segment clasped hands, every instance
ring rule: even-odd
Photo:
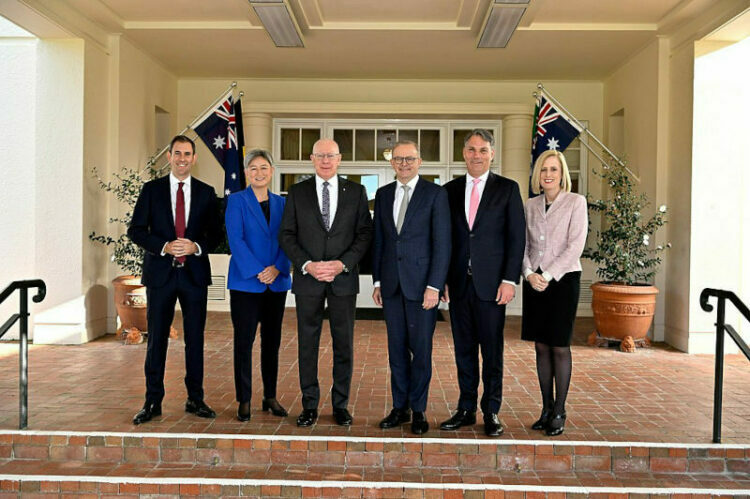
[[[497,292],[495,300],[498,305],[507,305],[511,301],[512,301],[515,295],[515,286],[508,283],[502,282],[499,286]],[[444,292],[442,298],[441,296],[441,301],[448,303],[450,302],[450,298],[448,285],[446,284],[444,288]]]
[[[264,269],[264,270],[257,274],[257,278],[262,284],[269,285],[273,283],[280,272],[274,265],[270,265]]]
[[[325,261],[311,262],[305,267],[305,271],[311,275],[317,280],[323,282],[332,282],[338,274],[339,274],[343,271],[344,265],[340,260],[336,260],[332,261]]]
[[[531,273],[527,278],[527,280],[533,289],[539,292],[544,291],[547,287],[549,283],[543,276],[537,273]]]
[[[424,293],[422,307],[425,311],[433,308],[438,305],[439,297],[439,292],[435,290],[430,288],[426,288]],[[375,287],[372,296],[373,300],[376,305],[381,306],[383,305],[382,297],[380,287]]]
[[[195,243],[188,239],[184,238],[179,238],[166,244],[164,252],[175,257],[179,257],[188,256],[197,253],[198,247]]]

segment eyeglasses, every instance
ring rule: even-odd
[[[339,153],[315,153],[314,152],[313,157],[318,160],[328,159],[329,160],[333,160],[341,154]]]
[[[416,157],[409,156],[407,157],[393,157],[392,156],[391,161],[396,164],[401,164],[405,163],[408,165],[413,165],[420,158]]]

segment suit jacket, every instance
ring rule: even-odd
[[[555,280],[559,280],[568,272],[582,270],[580,258],[585,245],[588,228],[587,205],[585,197],[577,193],[560,192],[547,211],[545,208],[545,195],[537,196],[528,200],[526,204],[526,245],[523,263],[524,273],[533,272],[538,268],[549,273]]]
[[[451,264],[447,280],[451,295],[462,296],[465,292],[468,281],[467,270],[470,259],[473,273],[472,279],[478,296],[481,300],[494,301],[499,285],[504,280],[519,283],[525,242],[525,224],[523,203],[517,183],[509,179],[490,172],[480,202],[472,230],[469,229],[465,211],[466,176],[464,175],[449,182],[445,185],[448,195],[451,213],[452,235],[452,247]]]
[[[408,300],[422,301],[425,289],[428,285],[442,291],[447,273],[450,259],[450,213],[446,191],[438,185],[419,178],[409,202],[400,234],[396,230],[393,217],[393,209],[396,189],[399,182],[393,182],[379,189],[376,194],[374,216],[375,234],[373,248],[373,281],[380,281],[381,293],[384,297],[392,296],[400,286],[403,294]]]
[[[171,203],[169,175],[145,183],[137,200],[128,232],[129,238],[145,250],[143,265],[142,282],[145,286],[158,287],[165,284],[174,270],[172,263],[174,258],[169,254],[161,255],[164,245],[168,242],[176,239],[176,235]],[[188,255],[184,266],[193,283],[200,286],[207,286],[211,284],[211,274],[208,255],[218,244],[221,234],[221,224],[216,194],[213,188],[191,176],[191,197],[188,219],[184,237],[198,244],[201,249],[201,255]]]
[[[225,217],[225,222],[229,244],[232,254],[229,265],[228,288],[247,292],[261,293],[268,289],[275,292],[287,291],[291,288],[290,261],[278,244],[278,234],[285,202],[283,197],[269,192],[270,221],[267,220],[251,187],[242,191],[231,194],[228,199]],[[271,286],[261,283],[256,276],[270,265],[274,265],[280,272]]]
[[[338,275],[331,284],[333,294],[338,296],[353,295],[359,293],[359,277],[358,264],[368,249],[372,238],[372,222],[369,210],[365,188],[361,185],[339,177],[337,210],[330,230],[326,231],[317,197],[315,176],[292,186],[289,190],[279,233],[279,244],[290,259],[295,269],[292,285],[292,293],[313,296],[323,294],[327,283],[318,281],[309,274],[303,274],[302,267],[307,261],[322,261],[341,260],[350,271]]]

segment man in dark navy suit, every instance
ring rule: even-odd
[[[484,431],[487,436],[499,436],[504,431],[498,417],[502,399],[503,356],[504,344],[503,332],[506,306],[515,296],[515,285],[519,282],[525,245],[525,223],[524,208],[517,183],[489,171],[495,153],[493,136],[488,130],[476,129],[467,134],[464,142],[463,155],[467,168],[467,175],[457,178],[446,184],[450,206],[452,227],[452,253],[444,300],[450,301],[450,312],[460,393],[457,411],[451,418],[440,425],[442,430],[454,430],[463,426],[475,424],[479,381],[479,351],[481,347],[483,393],[480,404],[484,418]]]
[[[178,298],[182,309],[184,330],[187,398],[185,410],[200,417],[215,418],[215,412],[204,402],[203,383],[203,351],[207,301],[207,287],[212,283],[208,254],[216,245],[220,236],[221,225],[216,194],[212,187],[192,177],[190,171],[196,159],[195,146],[192,140],[185,136],[180,135],[173,138],[167,155],[171,170],[170,175],[145,183],[134,209],[128,234],[131,239],[145,250],[142,279],[147,292],[148,343],[145,363],[146,391],[145,404],[132,420],[134,424],[144,423],[161,414],[161,404],[164,397],[164,375],[169,333],[174,314],[174,308]]]
[[[398,141],[394,147],[391,162],[397,180],[379,189],[376,194],[374,215],[375,235],[373,251],[374,302],[383,307],[387,329],[393,408],[389,415],[380,422],[381,429],[393,428],[409,421],[413,410],[411,430],[415,434],[424,434],[429,428],[425,413],[432,370],[432,342],[438,311],[439,292],[443,289],[450,259],[450,215],[447,192],[438,185],[420,178],[418,173],[421,162],[417,144],[411,141]]]

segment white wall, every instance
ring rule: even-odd
[[[35,207],[34,172],[36,139],[34,130],[36,54],[37,39],[0,17],[0,75],[0,127],[0,176],[2,180],[0,190],[0,257],[3,263],[0,267],[0,291],[13,281],[35,278],[35,233],[34,229]],[[17,292],[0,307],[0,324],[11,315],[18,312],[18,297]],[[4,339],[17,337],[18,324],[11,329]]]
[[[750,38],[743,41],[699,57],[695,60],[694,79],[693,164],[692,187],[692,226],[690,275],[690,337],[689,352],[708,352],[713,351],[715,312],[707,313],[697,306],[701,291],[707,287],[733,291],[746,302],[750,304],[750,264],[747,260],[750,253],[750,171],[747,166],[747,117],[750,112],[750,86],[746,83],[750,78]],[[727,306],[727,320],[737,328],[744,322],[731,306]]]

